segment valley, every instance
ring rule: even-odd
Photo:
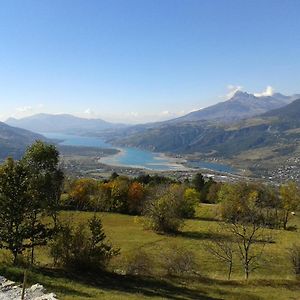
[[[300,300],[300,117],[299,61],[300,0],[225,0],[155,0],[71,1],[1,0],[0,23],[0,300],[265,300]]]
[[[23,130],[29,137],[27,145],[35,139],[48,139],[62,146],[72,146],[64,156],[66,167],[74,171],[76,165],[76,173],[105,174],[113,170],[121,171],[128,175],[143,172],[186,172],[192,174],[196,170],[208,171],[213,174],[234,174],[250,178],[260,178],[267,181],[282,182],[288,178],[292,178],[298,181],[300,176],[298,159],[300,151],[300,100],[295,100],[299,95],[286,96],[279,93],[261,98],[239,90],[231,99],[176,119],[160,122],[135,125],[110,124],[102,120],[95,119],[85,119],[67,115],[59,115],[53,116],[45,114],[38,115],[18,120],[8,119],[7,124],[16,124],[26,129],[30,129],[43,134],[39,135]],[[25,148],[26,142],[16,154],[20,155]],[[88,156],[86,150],[91,150]],[[14,148],[19,145],[15,143]]]

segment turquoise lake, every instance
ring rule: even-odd
[[[98,137],[88,137],[55,133],[41,133],[47,138],[60,140],[61,145],[94,147],[101,148],[115,148],[120,150],[120,153],[106,157],[101,158],[101,162],[109,165],[133,167],[150,169],[151,170],[165,171],[170,170],[184,170],[185,168],[183,165],[176,163],[176,159],[167,157],[161,154],[135,148],[117,147],[105,142],[104,140]],[[217,171],[219,172],[234,173],[235,170],[229,166],[216,163],[198,161],[188,162],[188,166],[192,168],[202,168]]]
[[[119,149],[120,153],[106,157],[101,158],[100,162],[110,165],[143,168],[154,170],[159,170],[163,171],[168,170],[180,170],[185,168],[181,165],[176,163],[174,159],[165,157],[161,154],[135,148],[117,147],[105,142],[104,140],[98,137],[88,137],[55,133],[42,133],[46,138],[61,140],[59,144],[63,145],[74,146],[84,146],[89,147],[108,148],[112,148]]]

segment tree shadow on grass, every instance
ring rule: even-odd
[[[175,285],[167,280],[163,280],[147,277],[120,275],[113,273],[104,272],[100,274],[87,274],[83,275],[66,273],[60,270],[42,269],[38,271],[41,272],[46,276],[60,278],[66,278],[88,286],[108,291],[120,292],[138,294],[149,297],[161,297],[166,299],[181,300],[197,300],[206,300],[219,299],[208,296],[206,291],[191,289],[186,287]],[[67,290],[65,294],[70,295]]]
[[[208,232],[190,231],[184,231],[178,233],[178,236],[189,239],[200,240],[232,240],[232,237],[215,232]]]
[[[85,292],[80,291],[74,288],[67,287],[66,285],[62,285],[57,282],[53,282],[52,277],[48,278],[41,278],[40,275],[44,272],[40,272],[40,270],[33,270],[28,273],[27,284],[29,285],[39,283],[43,285],[46,288],[47,292],[51,292],[60,293],[71,296],[84,297],[91,297],[91,295]],[[20,268],[7,266],[0,266],[0,274],[8,279],[13,281],[19,283],[23,282],[24,270]]]
[[[298,280],[292,280],[270,279],[255,279],[249,282],[251,283],[248,284],[255,286],[261,286],[265,287],[267,286],[275,288],[279,288],[278,287],[291,290],[300,290],[300,281]]]
[[[232,299],[255,300],[261,299],[256,295],[242,290],[244,286],[254,285],[252,286],[267,285],[276,287],[280,286],[284,287],[289,286],[290,290],[292,284],[294,289],[298,288],[296,285],[297,281],[276,281],[268,280],[267,282],[260,280],[250,281],[247,285],[243,282],[222,280],[199,276],[186,277],[182,276],[162,279],[150,277],[130,276],[120,275],[113,273],[104,272],[96,274],[88,273],[81,274],[69,272],[61,269],[41,268],[35,268],[29,272],[28,276],[29,284],[33,284],[38,282],[44,285],[49,292],[54,292],[65,296],[83,298],[92,298],[96,296],[91,293],[80,290],[84,288],[93,288],[108,292],[116,292],[134,294],[149,297],[160,297],[164,299],[181,300],[204,300],[223,299],[229,297]],[[22,282],[23,276],[23,270],[18,268],[4,268],[0,267],[0,273],[6,277],[17,282]],[[187,287],[182,284],[183,280],[196,287]],[[218,298],[207,295],[210,293],[221,296]],[[125,299],[126,295],[120,295],[120,299]],[[226,286],[230,289],[224,290],[222,287]],[[229,287],[240,289],[238,290],[233,290]]]
[[[196,216],[191,219],[193,220],[203,221],[214,222],[221,222],[219,221],[221,220],[216,217],[202,217]]]

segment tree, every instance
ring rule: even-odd
[[[287,225],[292,212],[296,210],[299,206],[300,202],[300,192],[299,188],[295,182],[289,182],[286,184],[281,186],[280,189],[281,202],[283,213],[282,224],[283,222],[283,227],[286,231]]]
[[[123,213],[128,212],[128,204],[127,200],[128,196],[129,182],[128,178],[121,176],[119,176],[114,180],[109,183],[111,192],[111,203],[110,208],[111,206],[111,211]]]
[[[264,198],[263,189],[255,184],[250,184],[243,182],[242,183],[230,184],[224,184],[219,192],[218,196],[221,203],[221,207],[222,215],[225,221],[232,224],[226,226],[228,231],[232,234],[238,246],[241,261],[244,271],[246,281],[248,278],[250,273],[259,266],[259,259],[263,252],[265,244],[270,241],[270,236],[265,234],[266,221],[262,206]]]
[[[187,218],[191,218],[195,216],[195,208],[199,200],[200,194],[196,189],[192,188],[188,188],[184,191],[183,200],[181,211],[182,216]]]
[[[142,202],[144,198],[145,194],[144,188],[142,184],[138,182],[135,181],[131,183],[128,190],[128,212],[132,214],[140,214],[142,209]]]
[[[222,186],[222,183],[215,183],[211,184],[208,190],[208,192],[206,196],[206,201],[209,203],[217,203],[218,199],[218,194]]]
[[[246,281],[248,280],[250,273],[259,267],[259,260],[263,253],[265,245],[270,241],[271,237],[265,234],[265,230],[263,226],[262,226],[254,220],[245,224],[240,224],[236,223],[230,225],[229,230],[233,235],[238,246],[240,257],[241,262],[243,267]]]
[[[205,180],[202,174],[201,173],[197,173],[193,178],[192,180],[192,184],[195,189],[199,192],[201,192],[205,184]]]
[[[13,255],[14,259],[14,263],[17,263],[17,257],[27,248],[31,247],[27,240],[31,237],[30,211],[28,205],[27,205],[30,200],[27,190],[28,182],[27,171],[22,164],[16,162],[12,159],[8,159],[0,168],[0,244],[1,248],[8,249]]]
[[[31,226],[30,237],[32,253],[31,254],[31,264],[34,260],[34,252],[35,246],[44,245],[47,243],[47,239],[52,235],[56,225],[57,225],[57,214],[64,178],[63,173],[59,168],[59,154],[54,145],[49,145],[41,141],[37,141],[27,149],[24,156],[20,162],[27,171],[28,181],[27,191],[29,196],[29,200],[27,204],[30,210],[30,220]],[[45,224],[42,219],[46,215],[52,216],[54,223],[54,228],[51,228],[49,224]]]
[[[176,233],[182,226],[184,222],[183,218],[182,218],[174,200],[175,199],[170,196],[166,194],[161,197],[152,201],[149,204],[146,211],[146,218],[148,219],[148,223],[149,227],[155,231],[165,233]]]
[[[250,217],[250,222],[254,221],[255,218],[257,222],[262,223],[264,218],[264,216],[260,206],[256,205],[259,203],[261,195],[254,185],[243,182],[232,184],[223,184],[218,194],[218,200],[220,204],[222,218],[227,222],[234,223],[241,223],[248,222]]]
[[[160,186],[160,188],[156,187],[156,189],[154,197],[148,201],[145,207],[145,225],[151,229],[157,232],[166,233],[175,233],[180,229],[184,222],[184,220],[181,214],[181,208],[178,202],[178,198],[176,197],[176,193],[170,191],[169,187]]]
[[[214,239],[210,242],[205,243],[205,249],[210,253],[217,259],[223,262],[227,265],[228,269],[227,277],[229,281],[231,278],[232,271],[233,267],[233,261],[235,250],[234,242],[230,239],[226,238],[227,239],[216,239],[218,238]],[[221,225],[220,223],[220,227],[219,229],[223,228],[223,224]],[[220,232],[221,230],[217,231]]]
[[[88,178],[81,178],[76,180],[71,184],[71,188],[69,193],[71,200],[73,206],[77,209],[82,210],[86,210],[91,209],[91,205],[93,201],[93,196],[94,198],[98,191],[98,186],[96,180]]]
[[[110,177],[110,180],[113,180],[119,177],[118,173],[114,172],[113,172]]]
[[[184,196],[185,191],[185,187],[178,184],[174,184],[167,186],[161,186],[157,187],[151,191],[152,198],[147,201],[145,207],[144,211],[146,219],[146,225],[155,231],[165,233],[175,233],[180,229],[184,222],[184,217],[193,216],[195,211],[194,205],[194,198],[195,194],[192,189],[187,192],[186,199]]]

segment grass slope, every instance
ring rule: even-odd
[[[226,238],[225,233],[217,233],[218,223],[214,218],[217,207],[213,205],[201,205],[198,210],[196,219],[187,221],[181,234],[177,236],[171,236],[159,235],[143,229],[137,218],[124,215],[104,213],[100,213],[108,237],[114,245],[121,248],[121,255],[112,262],[113,269],[119,269],[125,257],[135,249],[142,249],[158,261],[164,254],[166,250],[176,244],[181,245],[195,253],[200,267],[201,277],[162,278],[159,264],[153,265],[153,270],[157,275],[151,278],[126,276],[108,273],[96,275],[87,274],[83,275],[75,275],[59,270],[51,269],[51,262],[45,249],[39,249],[37,257],[38,267],[30,272],[29,277],[30,282],[40,282],[51,291],[56,292],[60,299],[161,299],[271,299],[300,299],[300,285],[292,274],[287,250],[291,245],[299,240],[299,231],[272,230],[275,243],[267,244],[261,268],[251,275],[249,283],[244,282],[241,268],[236,260],[232,281],[224,280],[226,272],[225,266],[217,261],[204,250],[203,245],[212,238]],[[10,279],[21,281],[22,275],[22,269],[1,265],[0,273]],[[93,215],[87,212],[62,212],[61,217],[65,219],[71,218],[74,222],[84,222]],[[296,215],[292,221],[292,225],[300,225],[300,218]],[[3,256],[7,255],[2,251]]]

